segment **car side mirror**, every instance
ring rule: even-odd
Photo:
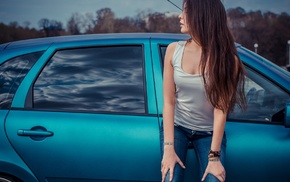
[[[284,124],[286,128],[290,128],[290,103],[288,103],[287,105],[286,103],[285,110],[285,118],[284,116],[285,120],[284,118]]]

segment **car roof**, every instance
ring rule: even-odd
[[[140,39],[156,39],[160,40],[160,39],[177,41],[178,40],[185,40],[190,38],[189,35],[177,33],[107,33],[103,34],[95,34],[73,35],[61,36],[42,38],[38,38],[16,41],[3,44],[0,44],[0,53],[6,50],[10,52],[16,49],[29,49],[32,47],[34,47],[33,51],[39,51],[47,49],[51,45],[55,43],[59,43],[78,42],[96,40],[112,40],[125,39],[129,40]],[[239,44],[235,43],[236,47],[237,47],[239,52],[246,55],[251,57],[258,64],[258,67],[267,67],[284,78],[286,84],[289,85],[289,81],[290,74],[276,65],[270,63],[264,59],[265,58],[258,57],[258,55],[254,56],[250,51],[244,48]],[[268,62],[267,64],[264,63]]]
[[[3,44],[0,45],[0,50],[14,49],[17,48],[33,46],[47,45],[51,45],[53,43],[57,43],[72,42],[76,41],[95,40],[99,40],[120,39],[171,39],[175,40],[182,39],[188,39],[189,37],[190,36],[184,34],[164,33],[107,33],[105,34],[91,34],[77,35],[59,36],[55,37],[39,38],[30,39],[11,42]]]

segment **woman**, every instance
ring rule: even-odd
[[[164,64],[164,86],[163,130],[161,133],[161,139],[163,152],[163,156],[161,169],[162,175],[162,181],[183,181],[183,177],[185,168],[184,164],[189,144],[192,144],[197,156],[200,167],[200,175],[202,181],[225,181],[226,177],[226,172],[224,167],[226,143],[226,138],[224,130],[226,121],[227,113],[231,111],[236,103],[243,109],[245,108],[244,83],[244,69],[242,63],[238,57],[232,36],[227,26],[227,19],[225,10],[220,0],[184,0],[183,5],[183,12],[179,15],[181,32],[190,35],[190,39],[186,41],[175,42],[169,45],[166,52]]]

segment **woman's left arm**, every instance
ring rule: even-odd
[[[227,113],[222,111],[222,110],[215,108],[214,111],[214,115],[213,136],[211,146],[211,150],[214,151],[220,151],[221,144],[223,137],[225,128]]]
[[[211,150],[214,151],[220,151],[222,141],[224,133],[227,114],[227,113],[222,111],[222,110],[215,108],[214,111],[214,119],[213,134],[211,146]],[[211,173],[212,174],[216,177],[221,181],[225,181],[225,170],[218,157],[217,160],[209,161],[205,172],[202,179],[203,182],[206,177],[208,173]]]

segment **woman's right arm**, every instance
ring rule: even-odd
[[[175,87],[173,73],[172,59],[175,48],[177,43],[176,42],[169,44],[166,51],[164,63],[163,78],[163,96],[164,100],[163,113],[163,118],[164,140],[164,152],[161,166],[162,178],[162,182],[164,181],[167,173],[169,170],[170,176],[170,181],[172,181],[173,177],[173,173],[176,162],[177,164],[178,162],[181,167],[185,168],[185,166],[184,165],[176,154],[174,148],[174,117],[175,95]]]

